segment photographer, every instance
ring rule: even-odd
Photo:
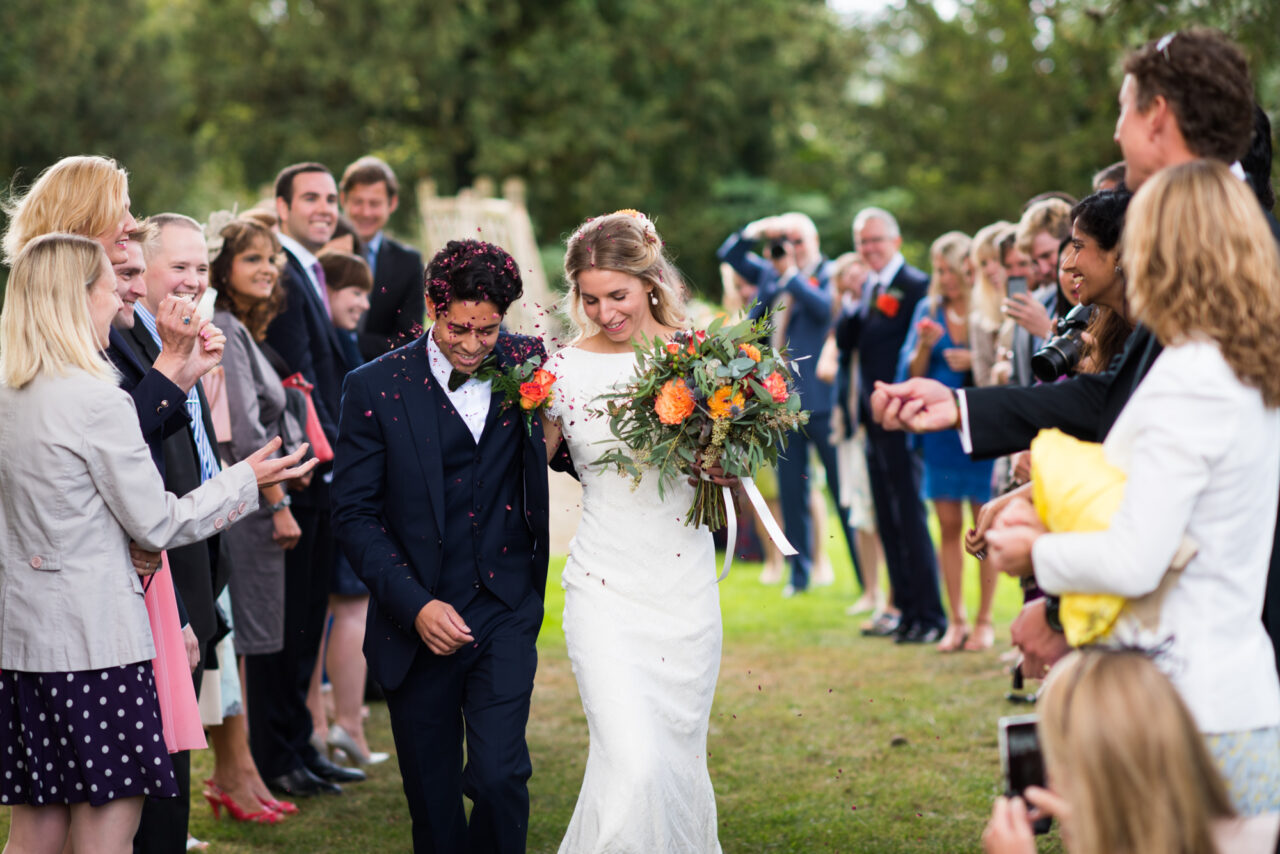
[[[1277,815],[1238,819],[1188,710],[1169,682],[1142,653],[1093,650],[1073,653],[1059,665],[1045,687],[1037,729],[1049,780],[1048,789],[1032,786],[1010,798],[998,798],[982,838],[985,854],[1035,854],[1032,817],[1051,814],[1060,820],[1062,838],[1069,854],[1272,854],[1280,821]]]
[[[1036,374],[1043,381],[1054,380],[1070,371],[1097,373],[1105,369],[1112,359],[1121,353],[1133,329],[1133,325],[1125,299],[1125,283],[1119,257],[1119,243],[1131,194],[1125,188],[1099,192],[1088,196],[1071,210],[1072,232],[1063,254],[1062,270],[1071,276],[1071,286],[1079,305],[1093,307],[1084,331],[1088,337],[1075,337],[1082,344],[1073,352],[1080,365],[1071,365],[1072,353],[1051,340],[1041,352],[1048,350],[1064,357],[1061,361],[1055,359],[1053,376]],[[1033,368],[1037,367],[1038,352],[1033,359]]]
[[[809,216],[794,212],[758,220],[729,236],[717,251],[719,258],[759,291],[748,315],[754,321],[772,309],[776,343],[784,343],[790,357],[800,363],[799,388],[804,407],[811,412],[807,426],[790,435],[785,455],[778,460],[778,471],[786,537],[799,552],[791,558],[790,582],[782,593],[788,597],[808,589],[814,564],[809,496],[809,448],[816,450],[825,470],[828,488],[839,504],[840,484],[836,454],[831,439],[831,414],[836,402],[835,385],[818,377],[815,368],[832,323],[834,298],[829,262],[820,253],[817,229]],[[848,523],[848,507],[840,507],[841,526],[852,565],[861,584],[862,577],[854,533]],[[768,260],[754,249],[758,244]]]
[[[1070,204],[1058,198],[1045,198],[1031,204],[1021,218],[1016,231],[1016,251],[1030,258],[1030,278],[1022,279],[1011,270],[1003,310],[1016,323],[1011,344],[1013,373],[1011,384],[1019,386],[1031,386],[1035,380],[1031,367],[1031,357],[1052,333],[1054,314],[1063,309],[1056,299],[1058,245],[1070,232]]]

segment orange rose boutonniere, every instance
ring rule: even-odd
[[[504,396],[503,407],[518,405],[523,413],[527,429],[531,434],[534,419],[539,410],[546,408],[554,399],[555,375],[541,367],[543,361],[541,355],[531,355],[524,361],[503,369],[496,370],[492,377],[492,390]]]
[[[535,409],[550,402],[552,389],[556,379],[555,375],[539,367],[535,371],[531,380],[520,385],[519,390],[521,408],[527,411]]]
[[[898,313],[901,306],[902,292],[894,287],[878,295],[875,300],[875,308],[883,315],[889,318],[894,318]]]

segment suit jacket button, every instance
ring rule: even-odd
[[[39,569],[42,565],[42,558],[39,556],[33,556],[30,560],[30,566],[35,569]]]
[[[478,580],[474,582],[473,583],[473,588],[478,589],[479,589],[481,585],[479,581]]]
[[[227,518],[229,522],[234,522],[238,515],[234,509],[228,512]]]
[[[220,529],[224,527],[225,522],[223,518],[219,517],[214,521],[214,525],[215,529]]]
[[[242,514],[245,510],[247,505],[246,502],[241,502],[238,508],[238,512]]]

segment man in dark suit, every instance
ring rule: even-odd
[[[392,239],[384,231],[389,217],[397,209],[399,186],[395,174],[385,162],[376,157],[365,156],[350,164],[343,173],[340,186],[342,207],[353,225],[365,251],[365,257],[374,275],[374,286],[370,296],[370,307],[361,321],[359,343],[364,362],[416,339],[421,334],[425,311],[423,284],[423,262],[419,252]]]
[[[934,643],[941,637],[947,625],[939,594],[937,565],[920,490],[920,462],[901,433],[884,430],[868,417],[867,397],[877,382],[892,381],[916,305],[927,293],[929,279],[925,273],[907,264],[900,252],[901,238],[896,218],[880,208],[865,208],[856,215],[853,226],[856,249],[870,270],[860,305],[846,311],[836,325],[836,342],[842,350],[858,349],[860,373],[860,416],[867,425],[866,455],[878,529],[884,548],[895,605],[902,611],[895,638],[900,643]]]
[[[1244,55],[1217,31],[1195,30],[1174,33],[1144,45],[1126,59],[1115,138],[1124,154],[1126,185],[1135,192],[1144,180],[1161,169],[1204,157],[1235,164],[1249,146],[1253,125],[1253,92]],[[1137,326],[1124,351],[1105,372],[1027,389],[966,389],[956,394],[925,379],[878,388],[871,397],[876,419],[888,429],[905,429],[919,432],[958,428],[966,448],[978,459],[1026,449],[1038,430],[1054,426],[1085,441],[1102,442],[1161,349],[1161,344],[1144,326]],[[1038,600],[1028,604],[1013,625],[1014,640],[1024,651],[1027,674],[1038,675],[1068,650],[1061,633],[1050,621],[1053,604]],[[1273,546],[1266,598],[1261,615],[1280,657],[1280,551]],[[1280,224],[1267,212],[1274,237],[1280,242]]]
[[[830,280],[830,262],[820,253],[818,232],[810,217],[801,213],[790,213],[754,221],[728,237],[718,250],[718,257],[759,290],[748,314],[754,320],[773,310],[776,343],[785,344],[789,356],[803,365],[797,373],[802,403],[810,413],[808,425],[788,436],[787,448],[778,461],[779,488],[786,536],[798,553],[790,558],[790,580],[783,593],[784,597],[807,590],[814,565],[810,492],[810,449],[816,450],[824,468],[828,489],[838,504],[840,487],[835,448],[831,441],[831,414],[836,402],[835,386],[817,377],[815,367],[832,325],[833,286]],[[860,583],[861,573],[854,534],[849,525],[847,512],[840,512],[840,522],[849,556]],[[758,240],[770,243],[769,260],[751,250]]]
[[[142,247],[142,281],[145,294],[133,302],[131,326],[120,312],[115,325],[124,348],[114,358],[125,378],[137,377],[133,391],[145,435],[163,434],[161,470],[167,492],[183,496],[217,474],[220,468],[213,443],[214,431],[196,371],[217,364],[212,353],[198,364],[181,351],[165,353],[167,344],[203,350],[203,335],[214,334],[195,314],[195,306],[208,286],[208,256],[202,229],[195,221],[177,214],[160,214],[149,219],[150,234]],[[197,689],[212,646],[226,627],[219,619],[214,602],[218,591],[226,582],[227,567],[218,567],[219,538],[168,550],[169,565],[176,591],[200,651],[200,662],[193,675]],[[189,798],[146,800],[134,847],[137,852],[174,851],[185,845],[189,814]],[[189,755],[184,751],[172,757],[181,792],[189,792]],[[183,362],[178,385],[153,368],[175,363],[175,357]],[[140,401],[139,390],[145,387],[163,396],[155,406]],[[172,333],[175,325],[198,329],[192,341]],[[181,417],[166,414],[175,409],[183,413]],[[138,367],[149,369],[138,378]],[[137,246],[129,254],[137,258]]]
[[[538,418],[527,431],[521,411],[492,390],[491,375],[546,351],[538,340],[499,332],[503,315],[523,289],[517,264],[497,246],[472,240],[451,242],[434,257],[426,274],[432,329],[419,339],[352,372],[346,379],[333,481],[335,536],[372,594],[364,649],[373,675],[385,691],[413,826],[415,852],[523,852],[528,824],[530,763],[525,736],[536,662],[535,640],[542,621],[548,551],[547,452]],[[468,825],[461,795],[474,801]]]
[[[285,554],[284,647],[277,653],[245,656],[245,668],[251,752],[262,776],[273,789],[294,796],[341,792],[340,783],[366,779],[363,771],[336,766],[311,745],[312,721],[305,699],[322,637],[328,597],[332,555],[329,519],[329,465],[318,466],[309,487],[292,495],[292,511],[302,533],[297,545]],[[276,179],[276,205],[286,262],[280,281],[285,295],[284,308],[268,327],[266,341],[292,372],[300,373],[313,386],[312,399],[323,431],[330,444],[336,441],[343,366],[337,332],[331,322],[324,272],[314,254],[332,237],[338,218],[336,183],[328,169],[319,163],[301,163],[284,168]]]

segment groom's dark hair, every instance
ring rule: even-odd
[[[503,315],[513,302],[522,295],[522,280],[518,265],[508,252],[493,244],[476,240],[452,240],[432,258],[425,272],[426,295],[438,309],[447,309],[449,303],[456,300],[494,303]]]

